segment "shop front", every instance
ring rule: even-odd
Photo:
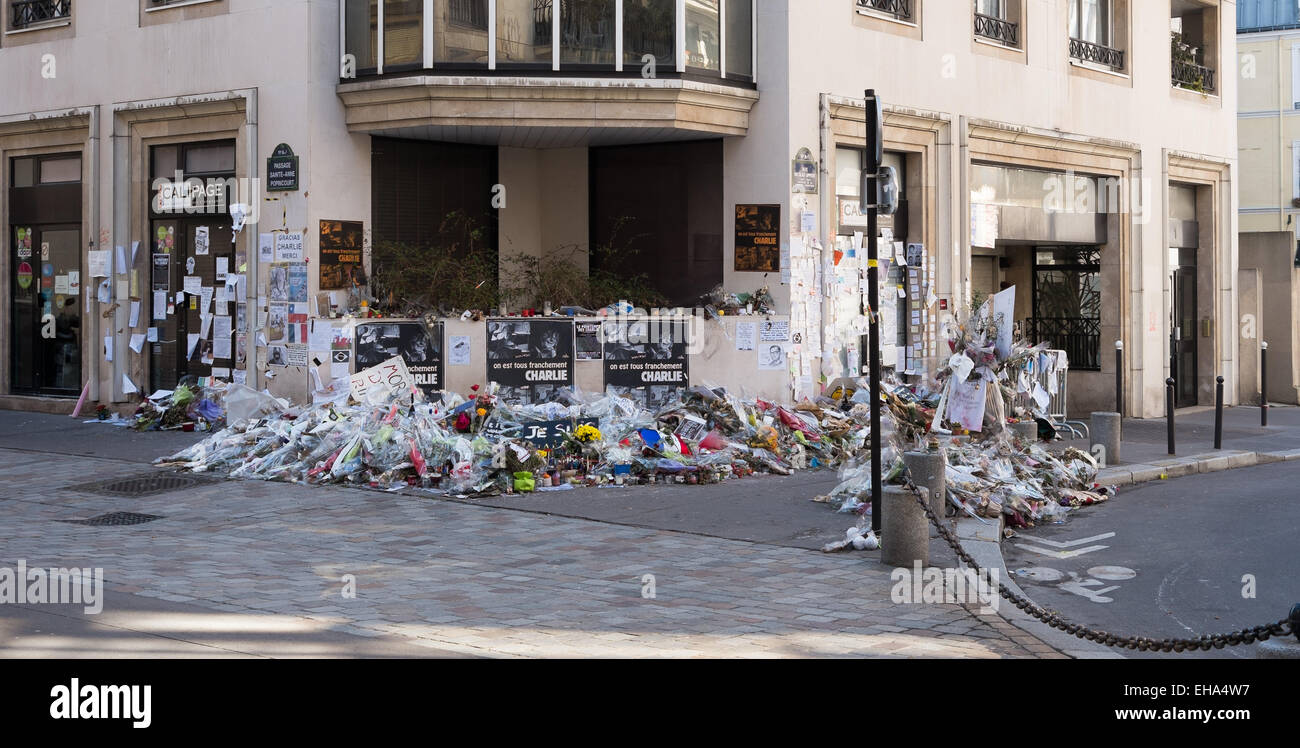
[[[9,288],[10,394],[76,398],[82,389],[83,316],[82,261],[82,160],[79,152],[11,158],[8,203]]]

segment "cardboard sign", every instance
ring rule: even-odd
[[[350,388],[352,396],[359,401],[374,404],[381,404],[390,400],[394,397],[412,392],[414,383],[403,359],[398,355],[379,365],[358,372],[350,377]]]

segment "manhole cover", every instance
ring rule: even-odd
[[[71,490],[120,497],[144,497],[189,488],[210,482],[209,479],[192,475],[160,472],[114,479],[71,487]]]
[[[90,526],[119,526],[143,524],[162,518],[162,516],[130,512],[112,512],[81,520],[64,520],[65,522]]]

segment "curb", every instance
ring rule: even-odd
[[[1071,658],[1078,659],[1125,659],[1119,652],[1103,645],[1068,634],[1039,621],[1002,598],[998,607],[998,615],[1012,625]],[[1002,584],[1021,597],[1032,600],[1016,583],[1007,569],[1001,551],[1001,538],[1002,522],[1000,517],[996,528],[974,519],[966,518],[957,521],[957,535],[963,547],[982,568],[997,570]]]
[[[1105,468],[1099,471],[1096,481],[1100,485],[1114,486],[1133,485],[1158,480],[1279,462],[1300,460],[1300,449],[1285,451],[1261,452],[1219,450],[1192,456]]]

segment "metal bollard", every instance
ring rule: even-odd
[[[1116,353],[1116,407],[1115,412],[1119,413],[1122,419],[1124,402],[1123,389],[1123,341],[1118,339],[1115,343]]]
[[[1175,417],[1174,413],[1175,401],[1175,393],[1174,391],[1175,381],[1172,377],[1166,378],[1166,403],[1168,455],[1175,455]]]
[[[925,566],[929,564],[929,548],[928,521],[912,491],[902,486],[886,485],[884,489],[882,500],[882,517],[881,558],[883,563],[897,567],[911,567],[918,562]],[[923,499],[928,502],[928,492],[923,488],[919,488]]]
[[[1222,449],[1223,406],[1224,394],[1224,377],[1219,375],[1216,379],[1216,400],[1214,449]]]
[[[944,518],[946,513],[946,453],[942,450],[920,452],[912,451],[904,452],[903,459],[913,482],[918,486],[926,489],[930,497],[930,509],[941,522]]]
[[[1267,379],[1267,356],[1268,344],[1265,340],[1261,342],[1260,363],[1261,395],[1261,426],[1265,428],[1268,424],[1268,410]]]

